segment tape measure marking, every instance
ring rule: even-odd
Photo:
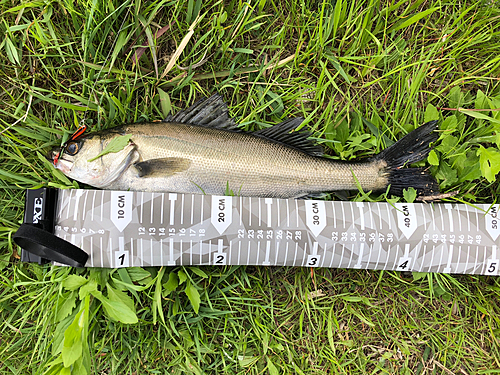
[[[498,206],[477,205],[485,212],[459,204],[435,204],[433,209],[430,205],[398,203],[393,207],[387,203],[307,201],[209,196],[169,193],[145,193],[106,191],[61,191],[58,203],[55,234],[81,246],[90,255],[88,266],[115,267],[159,265],[230,264],[283,265],[318,267],[337,267],[456,273],[475,273],[498,275],[497,240],[500,234],[497,216]],[[467,220],[467,233],[463,230]]]

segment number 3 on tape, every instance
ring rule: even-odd
[[[320,256],[318,255],[308,255],[307,262],[306,261],[306,266],[311,267],[317,267],[319,266]]]

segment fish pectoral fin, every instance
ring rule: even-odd
[[[172,158],[164,158],[152,159],[136,163],[134,165],[138,172],[138,177],[150,177],[169,176],[187,170],[191,164],[191,160],[183,158],[170,157]]]

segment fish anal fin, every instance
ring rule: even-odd
[[[307,138],[312,134],[306,131],[294,131],[303,121],[304,119],[300,117],[296,117],[285,121],[279,124],[251,133],[254,135],[268,139],[275,142],[282,143],[306,153],[315,156],[319,156],[323,155],[323,148]]]
[[[134,164],[134,166],[137,170],[139,177],[151,177],[166,176],[170,176],[176,173],[182,172],[188,169],[191,164],[191,160],[183,158],[170,157],[172,158],[164,158],[152,159],[140,162]]]
[[[220,95],[216,94],[208,98],[205,98],[198,101],[190,107],[175,114],[167,116],[163,121],[168,122],[181,123],[215,128],[235,131],[238,130],[238,126],[234,120],[234,119],[229,116],[227,104],[225,103]]]

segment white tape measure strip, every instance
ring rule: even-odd
[[[497,215],[499,206],[478,205],[474,208],[464,204],[414,204],[398,203],[393,206],[388,203],[344,202],[194,195],[188,194],[129,192],[93,190],[65,190],[60,192],[56,217],[55,234],[82,248],[89,256],[88,267],[168,266],[181,265],[244,265],[325,267],[497,275],[499,264],[497,249],[500,231]]]

